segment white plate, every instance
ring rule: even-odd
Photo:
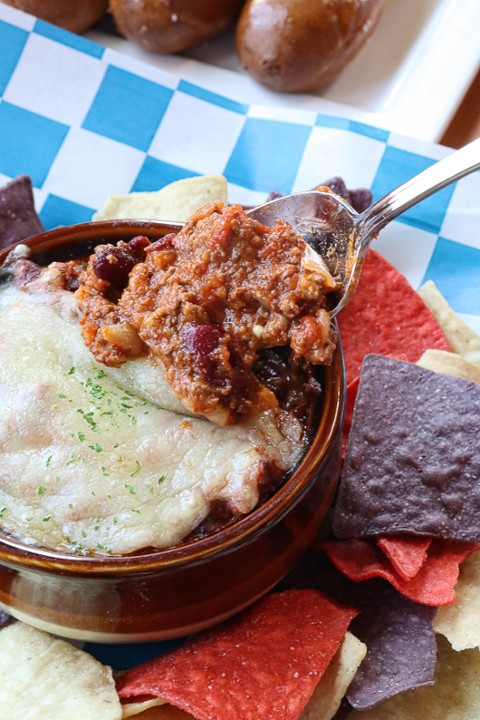
[[[144,51],[133,43],[98,29],[86,34],[93,40],[174,73],[190,81],[243,102],[308,108],[358,118],[375,125],[426,141],[438,141],[442,135],[480,66],[480,0],[389,0],[374,35],[353,61],[330,87],[313,95],[297,95],[274,93],[258,85],[241,69],[234,50],[233,33],[227,33],[182,55],[158,55]]]

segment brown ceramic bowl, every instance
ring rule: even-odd
[[[205,628],[234,614],[263,595],[285,576],[317,535],[326,518],[336,487],[340,462],[341,436],[345,391],[342,354],[339,348],[331,366],[323,369],[321,378],[324,389],[313,438],[305,455],[288,479],[272,497],[246,517],[208,537],[168,549],[145,554],[105,557],[81,557],[29,546],[0,533],[0,605],[15,617],[43,629],[70,638],[100,642],[135,642],[174,638]],[[32,258],[42,263],[84,251],[103,241],[127,240],[141,233],[154,240],[178,228],[174,225],[140,221],[116,221],[84,224],[46,232],[26,242],[33,250]],[[0,264],[5,260],[5,250],[0,256]]]

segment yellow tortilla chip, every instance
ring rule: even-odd
[[[469,380],[480,383],[480,366],[466,360],[465,358],[458,354],[436,349],[427,349],[416,363],[422,367],[440,373]]]
[[[137,701],[135,700],[122,704],[122,720],[133,717],[138,718],[151,717],[146,712],[164,705],[167,702],[160,698],[153,698],[145,701]]]
[[[360,712],[354,711],[348,714],[346,720],[477,720],[480,716],[480,693],[479,689],[480,667],[480,653],[477,648],[460,652],[454,651],[446,639],[438,635],[438,661],[433,685],[420,688],[398,695],[370,710]],[[404,658],[400,660],[407,663],[409,658]]]
[[[456,600],[454,604],[439,608],[433,623],[434,630],[443,635],[448,639],[454,650],[459,651],[472,648],[480,648],[480,552],[476,552],[468,558],[461,564],[459,579],[455,588]]]
[[[317,686],[308,704],[301,715],[299,720],[330,720],[335,715],[348,688],[359,666],[366,654],[367,646],[347,631],[344,641]]]
[[[453,351],[464,357],[468,361],[480,366],[480,337],[477,333],[459,318],[435,285],[432,281],[427,281],[418,291],[423,300],[430,310],[433,313],[442,329]]]
[[[67,720],[77,719],[87,720],[120,720],[123,714],[110,667],[103,665],[90,655],[66,641],[55,638],[47,633],[17,621],[0,630],[0,717],[10,720],[44,719]]]
[[[197,210],[204,205],[215,202],[227,203],[227,182],[224,176],[210,175],[183,179],[172,183],[157,191],[145,192],[135,192],[125,195],[116,195],[110,196],[102,208],[93,215],[93,220],[122,219],[150,219],[164,221],[185,221]]]
[[[159,706],[157,705],[145,710],[139,714],[135,716],[136,720],[195,720],[194,716],[169,704],[163,704]]]

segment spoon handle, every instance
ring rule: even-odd
[[[368,208],[357,220],[363,230],[365,242],[369,243],[373,235],[378,232],[393,219],[419,202],[446,186],[477,169],[480,168],[480,138],[478,138],[429,167],[416,176],[390,192]]]

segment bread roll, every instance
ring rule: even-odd
[[[376,27],[387,0],[248,0],[241,13],[237,27],[236,40],[237,53],[243,66],[256,80],[274,90],[293,92],[311,92],[333,81],[359,50]]]
[[[2,0],[4,3],[54,24],[76,33],[81,33],[97,22],[105,13],[107,6],[107,0]]]
[[[150,51],[162,53],[175,53],[190,47],[217,34],[236,19],[244,0],[110,0],[110,9],[117,28],[120,33]]]

